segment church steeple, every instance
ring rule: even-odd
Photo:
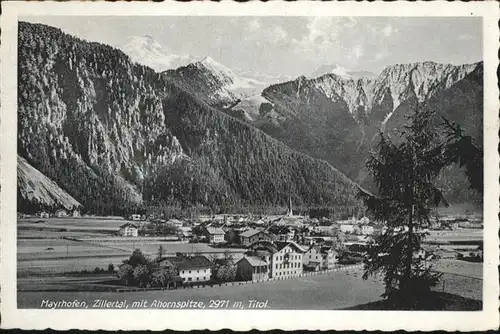
[[[290,193],[289,197],[288,210],[287,215],[289,216],[293,216],[292,202],[291,195]]]

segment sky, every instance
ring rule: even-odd
[[[379,73],[387,66],[395,64],[428,61],[457,64],[472,63],[482,60],[482,19],[475,17],[282,17],[263,16],[259,17],[245,16],[214,17],[188,16],[122,17],[113,16],[38,16],[20,18],[20,20],[47,24],[84,39],[103,43],[118,47],[132,36],[151,36],[170,53],[180,55],[191,55],[202,58],[208,56],[233,69],[256,71],[268,74],[297,76],[310,74],[323,65],[337,64],[352,70],[363,70]]]

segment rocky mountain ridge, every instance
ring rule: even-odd
[[[253,92],[261,92],[252,95],[252,90],[236,92],[234,84],[238,75],[215,61],[204,66],[197,65],[198,73],[186,73],[178,82],[187,90],[208,104],[224,111],[228,114],[249,123],[298,151],[327,161],[338,168],[352,179],[365,185],[367,174],[364,164],[370,149],[375,146],[378,131],[390,132],[397,137],[400,128],[417,108],[432,108],[436,110],[436,125],[445,117],[460,124],[478,141],[482,141],[482,62],[462,65],[443,64],[428,61],[417,63],[390,65],[378,75],[364,71],[352,71],[336,64],[321,67],[314,73],[322,75],[311,78],[302,77],[265,86],[255,84]],[[447,173],[443,183],[465,186],[462,179],[454,173]],[[462,180],[456,182],[449,179],[450,175]],[[454,188],[453,193],[458,194],[458,190]]]
[[[325,159],[354,180],[366,186],[365,182],[367,173],[364,165],[369,151],[376,145],[377,133],[382,130],[397,138],[399,129],[418,108],[429,108],[436,111],[434,122],[438,127],[444,117],[461,125],[463,129],[480,144],[482,140],[483,90],[483,62],[458,66],[426,62],[421,63],[391,66],[384,70],[377,79],[345,79],[331,73],[314,79],[299,78],[294,81],[268,87],[261,94],[268,102],[252,106],[260,111],[253,119],[253,124],[272,136],[287,143],[291,147],[314,157]],[[458,189],[449,190],[457,195],[459,189],[467,189],[467,183],[456,173],[449,173],[444,182]]]

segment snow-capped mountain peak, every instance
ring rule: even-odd
[[[267,83],[258,80],[253,78],[238,74],[229,68],[208,56],[193,65],[202,70],[206,70],[216,77],[222,82],[226,84],[226,88],[238,97],[242,97],[252,95],[260,92],[263,88],[267,86]]]
[[[230,71],[229,69],[209,56],[205,56],[200,62],[201,63],[208,67],[215,68],[217,68],[225,70]]]
[[[220,77],[227,77],[231,79],[236,76],[233,72],[233,71],[216,61],[212,58],[208,56],[207,56],[200,61],[193,64],[199,68],[203,68],[210,71],[213,74]]]
[[[174,69],[196,61],[197,59],[190,55],[178,55],[172,54],[163,46],[159,43],[150,35],[143,36],[130,36],[119,48],[127,54],[134,62],[150,67],[156,71],[161,72],[170,69]]]

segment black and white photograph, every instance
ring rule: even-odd
[[[498,178],[485,178],[485,151],[484,18],[480,16],[403,16],[179,15],[51,15],[19,15],[17,19],[17,126],[13,142],[17,149],[17,196],[11,195],[15,207],[16,307],[20,309],[77,310],[176,310],[457,311],[484,312],[486,255],[485,228],[498,228],[498,218],[485,215],[485,181],[498,187]]]

